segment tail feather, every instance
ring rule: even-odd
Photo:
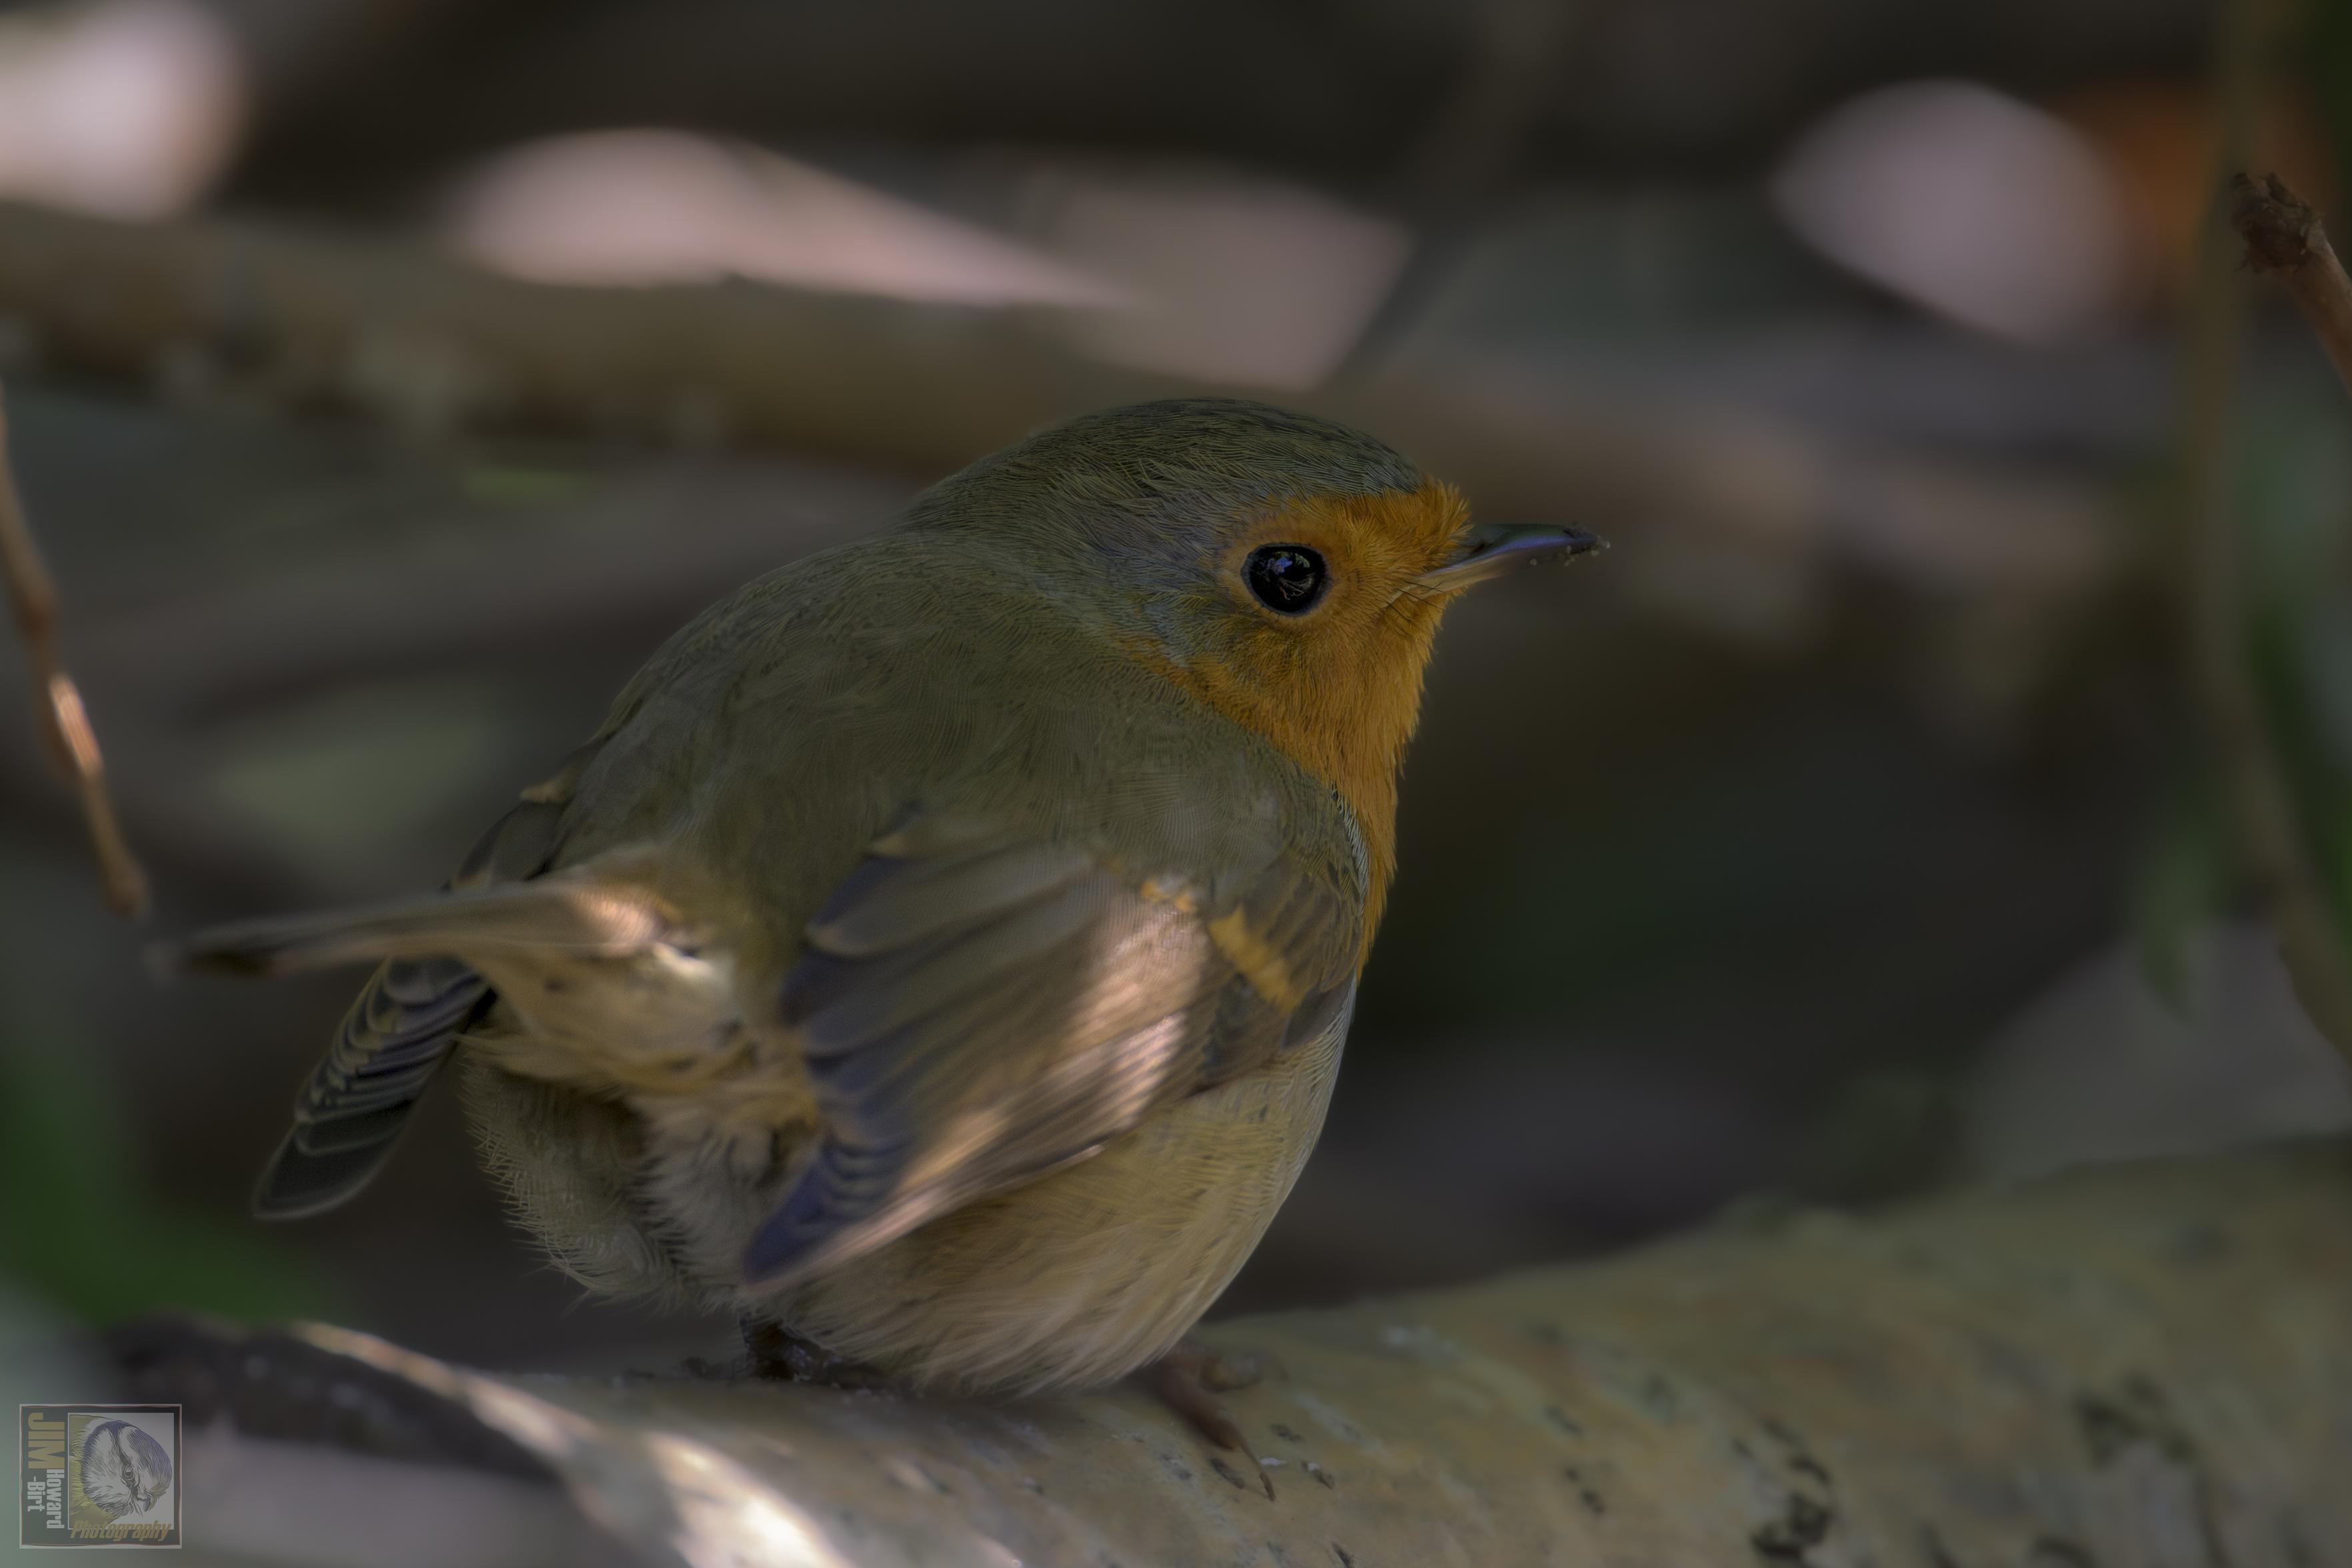
[[[345,1203],[365,1186],[382,1167],[389,1137],[352,1148],[317,1154],[303,1151],[289,1133],[269,1160],[257,1185],[252,1205],[255,1217],[266,1219],[294,1219],[323,1213]]]
[[[346,1015],[328,1054],[307,1083],[297,1103],[293,1126],[265,1168],[255,1191],[252,1209],[260,1218],[290,1219],[319,1214],[348,1201],[373,1178],[447,1051],[494,1000],[489,983],[467,960],[521,949],[619,955],[671,936],[675,924],[667,910],[643,892],[574,876],[470,888],[373,907],[245,922],[202,932],[162,951],[158,959],[172,970],[268,975],[368,958],[384,960]]]
[[[357,1194],[382,1167],[415,1105],[461,1033],[488,1008],[491,998],[487,980],[456,958],[395,958],[383,963],[347,1011],[324,1060],[315,1069],[297,1102],[293,1126],[265,1169],[254,1191],[253,1210],[261,1218],[295,1218],[333,1208]]]
[[[305,1154],[321,1155],[344,1153],[388,1143],[402,1128],[424,1086],[421,1081],[406,1096],[365,1109],[337,1109],[333,1114],[299,1121],[288,1134],[293,1147]]]
[[[344,1016],[325,1058],[310,1075],[296,1104],[293,1126],[266,1166],[254,1196],[254,1212],[264,1218],[293,1218],[333,1208],[360,1191],[382,1166],[415,1104],[464,1031],[474,1026],[495,1001],[488,982],[463,956],[504,946],[622,940],[654,912],[650,901],[601,892],[576,876],[541,883],[554,858],[572,788],[602,746],[602,737],[576,753],[556,778],[529,791],[478,838],[441,894],[376,907],[251,922],[216,928],[149,952],[159,973],[200,971],[265,975],[372,957],[383,960]]]
[[[268,977],[368,959],[486,956],[504,952],[558,950],[604,956],[622,956],[664,939],[675,924],[663,905],[641,891],[567,877],[441,894],[373,906],[253,920],[217,926],[154,949],[154,962],[162,971]]]

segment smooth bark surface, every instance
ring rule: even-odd
[[[337,1328],[265,1333],[163,1326],[125,1338],[121,1357],[140,1396],[184,1399],[197,1444],[239,1444],[238,1485],[266,1498],[267,1455],[342,1448],[363,1470],[500,1483],[524,1500],[565,1497],[621,1562],[890,1567],[904,1564],[1621,1564],[1630,1568],[1754,1565],[2310,1568],[2352,1552],[2352,1146],[2332,1144],[2086,1173],[2010,1193],[1962,1197],[1870,1222],[1819,1212],[1718,1228],[1606,1263],[1541,1270],[1462,1290],[1230,1322],[1208,1332],[1216,1347],[1263,1354],[1276,1369],[1229,1406],[1275,1469],[1276,1498],[1135,1391],[1016,1406],[934,1405],[878,1394],[677,1376],[512,1377],[467,1371]],[[206,1513],[205,1468],[189,1464],[191,1540]],[[238,1529],[224,1510],[212,1544],[234,1550]],[[338,1516],[364,1538],[363,1500]]]

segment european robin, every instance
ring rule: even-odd
[[[305,1216],[344,1202],[374,1174],[419,1094],[451,1062],[483,1154],[523,1223],[567,1273],[592,1288],[732,1307],[757,1331],[921,1389],[1020,1394],[1111,1382],[1171,1351],[1252,1252],[1317,1139],[1393,862],[1396,783],[1441,615],[1460,591],[1514,565],[1583,553],[1598,541],[1561,528],[1472,528],[1461,497],[1386,445],[1341,426],[1244,401],[1186,399],[1102,412],[1035,435],[941,482],[887,532],[764,576],[695,618],[625,686],[596,736],[488,831],[442,894],[391,905],[217,928],[179,950],[186,965],[249,972],[381,960],[306,1088],[256,1197],[263,1216]]]

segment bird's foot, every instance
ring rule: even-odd
[[[746,1318],[740,1324],[750,1360],[749,1374],[755,1378],[814,1383],[842,1388],[863,1389],[881,1387],[887,1382],[884,1375],[873,1368],[837,1354],[796,1335],[775,1323]]]
[[[1146,1387],[1216,1447],[1244,1455],[1256,1471],[1258,1482],[1270,1500],[1276,1494],[1270,1475],[1215,1395],[1247,1388],[1260,1381],[1265,1373],[1262,1359],[1252,1354],[1222,1355],[1188,1338],[1138,1375]],[[1212,1460],[1223,1471],[1223,1462]]]

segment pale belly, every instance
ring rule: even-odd
[[[655,1108],[553,1083],[546,1041],[493,1029],[460,1061],[468,1111],[490,1168],[507,1188],[519,1217],[568,1274],[596,1290],[733,1308],[916,1386],[944,1391],[1013,1393],[1106,1384],[1160,1356],[1200,1319],[1255,1249],[1315,1145],[1336,1075],[1351,1006],[1319,1037],[1285,1051],[1261,1071],[1168,1106],[1087,1160],[944,1217],[779,1299],[741,1286],[737,1260],[783,1190],[773,1133],[814,1113],[802,1090],[772,1105],[753,1095],[739,1101],[750,1126],[714,1138],[705,1118],[691,1136],[672,1136]],[[578,1052],[554,1051],[557,1066],[576,1065]]]
[[[956,1392],[1026,1393],[1108,1383],[1159,1357],[1183,1335],[1222,1292],[1257,1245],[1310,1154],[1323,1123],[1349,1019],[1344,1011],[1322,1037],[1290,1049],[1259,1073],[1213,1088],[1159,1113],[1088,1160],[940,1219],[808,1286],[776,1316],[793,1333],[919,1387]]]

